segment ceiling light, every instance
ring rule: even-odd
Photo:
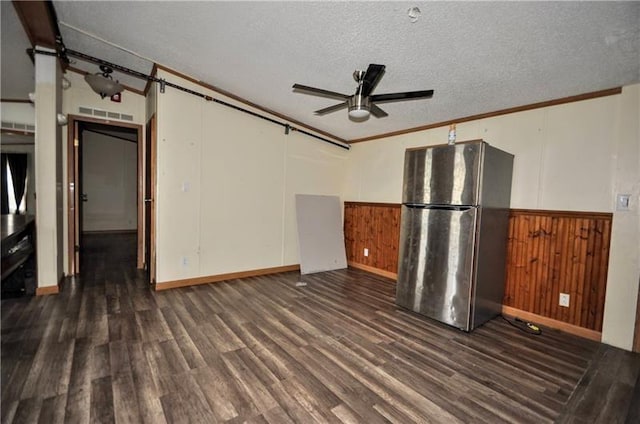
[[[356,108],[350,109],[348,113],[349,117],[354,119],[357,120],[363,120],[369,117],[370,113],[371,112],[363,107],[359,108]]]
[[[103,98],[110,97],[123,91],[124,87],[117,81],[114,81],[110,74],[114,71],[107,66],[101,65],[100,68],[103,73],[89,74],[85,75],[85,80],[95,92],[99,94]]]
[[[350,119],[358,121],[364,121],[369,117],[370,113],[370,102],[368,97],[363,97],[362,95],[356,94],[348,99],[347,103],[348,105],[348,114]]]

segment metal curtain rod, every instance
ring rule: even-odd
[[[347,150],[351,150],[348,144],[339,143],[298,128],[286,123],[232,104],[212,97],[204,94],[150,75],[145,74],[117,64],[82,53],[62,46],[59,52],[52,52],[34,49],[28,49],[27,51],[30,55],[35,54],[41,54],[59,57],[68,62],[67,55],[79,58],[83,60],[106,66],[132,76],[149,81],[159,83],[163,93],[165,85],[204,99],[236,110],[281,126],[285,128],[285,134],[289,134],[290,131],[295,131],[308,136]]]

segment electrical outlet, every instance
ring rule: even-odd
[[[570,295],[566,293],[560,293],[559,298],[559,305],[565,307],[569,307],[570,303]]]
[[[188,258],[186,257],[182,257],[182,265],[183,267],[187,267],[188,265]]]
[[[367,257],[369,256],[369,250],[368,248],[364,248],[364,256]]]

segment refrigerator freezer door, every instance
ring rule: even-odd
[[[402,205],[400,259],[396,298],[398,305],[466,331],[470,331],[472,281],[474,262],[473,258],[477,209],[473,207],[453,209],[437,208],[437,209],[410,207]]]
[[[408,204],[466,205],[478,205],[480,201],[479,197],[481,162],[483,142],[475,142],[453,145],[438,146],[420,149],[408,149],[405,154],[405,161],[403,185],[403,203]]]

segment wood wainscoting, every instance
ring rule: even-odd
[[[359,268],[391,278],[397,278],[400,220],[401,204],[379,203],[345,202],[344,225],[344,231],[347,259],[350,266]],[[368,248],[368,257],[363,253]]]
[[[504,305],[513,308],[592,330],[601,332],[606,288],[612,215],[608,213],[593,213],[528,210],[512,210],[510,218]],[[570,294],[569,307],[559,306],[559,293]]]
[[[597,340],[601,331],[606,287],[612,214],[539,210],[514,210],[510,214],[504,306],[510,315],[525,317],[533,321],[538,317],[541,324]],[[400,204],[345,202],[344,225],[346,251],[349,265],[392,278],[397,277],[400,218]],[[570,307],[559,307],[559,293],[567,293],[570,297]],[[370,255],[363,256],[365,247]]]

